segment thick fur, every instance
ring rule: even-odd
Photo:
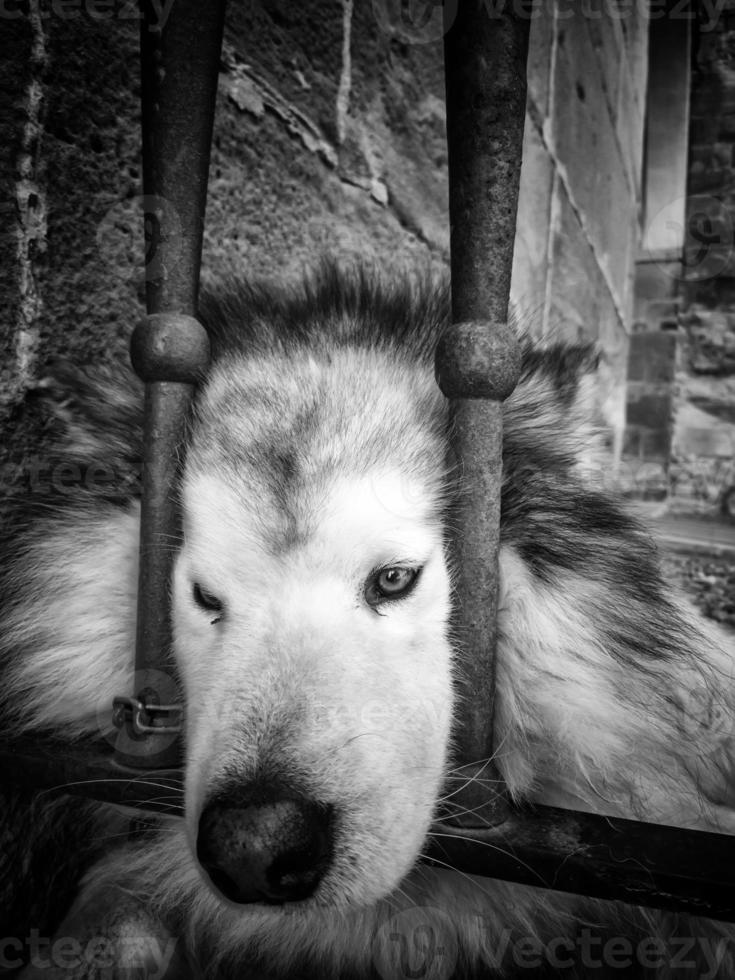
[[[120,888],[180,938],[193,976],[409,976],[401,944],[432,977],[504,975],[608,976],[579,953],[582,932],[659,944],[657,955],[634,954],[627,972],[608,966],[610,976],[735,977],[735,952],[728,927],[475,878],[418,864],[437,806],[451,810],[459,778],[451,767],[454,656],[448,626],[452,592],[444,540],[462,478],[449,453],[447,408],[433,378],[433,348],[446,323],[446,294],[427,285],[386,286],[359,272],[343,276],[331,268],[290,289],[229,284],[204,298],[201,314],[213,341],[213,364],[198,393],[178,495],[184,529],[174,548],[172,665],[186,694],[186,813],[111,851],[87,876],[79,908]],[[524,340],[522,381],[505,405],[496,718],[497,763],[513,797],[692,827],[733,831],[733,641],[701,621],[662,583],[653,542],[605,488],[607,471],[590,411],[596,357],[589,347],[535,346]],[[141,388],[122,364],[104,376],[65,367],[43,389],[64,430],[43,485],[30,489],[30,512],[18,516],[4,578],[0,648],[5,725],[10,732],[48,730],[69,739],[100,733],[113,695],[129,691],[134,641],[138,533],[137,466],[140,458]],[[282,906],[226,903],[209,885],[195,859],[197,824],[205,803],[224,788],[254,781],[292,784],[338,813],[331,864],[312,898]],[[410,595],[374,608],[365,601],[365,584],[374,570],[394,563],[422,568]],[[195,581],[225,603],[222,616],[202,609],[191,598]],[[535,966],[517,954],[521,942],[536,942],[543,953]],[[430,958],[421,935],[435,938],[444,953]],[[549,952],[560,945],[569,952],[561,966]]]

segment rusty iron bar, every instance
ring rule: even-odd
[[[146,238],[146,303],[148,316],[135,330],[130,350],[134,366],[146,384],[140,563],[136,649],[135,698],[142,704],[166,706],[178,702],[177,684],[172,679],[169,604],[172,544],[179,532],[175,488],[185,428],[195,385],[209,363],[209,342],[204,328],[195,320],[212,131],[224,18],[224,0],[176,0],[163,16],[160,4],[143,0],[141,26],[143,173]],[[160,733],[139,732],[133,716],[118,712],[117,761],[144,768],[174,765],[179,757],[179,741],[175,732],[177,717],[164,710],[147,716],[151,727],[162,726]]]
[[[522,11],[469,0],[458,4],[455,18],[445,34],[452,303],[452,326],[437,347],[437,382],[449,400],[453,424],[452,444],[460,480],[460,501],[452,552],[456,589],[454,633],[460,653],[459,714],[455,760],[468,783],[453,798],[465,815],[446,819],[471,827],[501,823],[508,815],[507,795],[493,759],[493,715],[502,441],[502,400],[513,391],[520,371],[519,348],[507,321],[526,101],[526,63],[530,20]]]
[[[735,922],[735,868],[732,861],[733,838],[729,835],[661,826],[623,819],[540,806],[513,812],[501,826],[471,830],[443,825],[441,837],[431,836],[426,856],[443,866],[448,862],[462,872],[579,894],[684,912]],[[150,773],[119,766],[112,750],[103,743],[73,745],[35,737],[0,746],[0,768],[4,778],[24,787],[80,796],[134,807],[153,813],[181,814],[183,806],[182,772],[178,770],[159,770],[151,782]]]

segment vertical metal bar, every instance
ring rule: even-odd
[[[173,496],[186,420],[196,382],[206,368],[210,351],[205,330],[195,320],[210,151],[224,16],[224,0],[179,0],[169,5],[143,0],[141,28],[143,167],[146,220],[146,297],[148,317],[134,332],[131,353],[134,366],[146,383],[139,595],[136,646],[136,700],[148,704],[169,704],[177,699],[176,687],[171,677],[169,599],[172,546],[178,532],[177,507]],[[170,765],[177,761],[178,747],[175,733],[142,731],[128,714],[119,732],[116,756],[120,762],[143,767]],[[149,727],[172,727],[168,713],[143,712]]]
[[[453,445],[459,467],[462,490],[453,553],[456,576],[456,632],[461,648],[461,727],[456,733],[457,761],[468,781],[463,791],[452,798],[466,813],[451,822],[478,826],[501,822],[508,811],[504,790],[493,760],[493,713],[502,439],[502,400],[515,388],[520,368],[519,350],[507,320],[525,112],[527,54],[529,19],[516,6],[463,0],[445,37],[445,56],[450,194],[452,307],[453,324],[437,349],[437,380],[451,402]]]

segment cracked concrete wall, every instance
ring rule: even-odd
[[[136,192],[139,179],[136,72],[138,20],[98,21],[80,8],[31,3],[27,14],[10,4],[2,7],[0,113],[5,157],[0,174],[3,260],[1,264],[3,370],[0,387],[0,421],[3,431],[0,477],[4,491],[21,482],[25,464],[41,442],[45,420],[37,417],[33,404],[23,399],[54,360],[64,358],[79,361],[108,358],[116,345],[126,345],[129,326],[139,313],[138,288],[125,271],[108,263],[95,238],[106,212]]]
[[[44,31],[38,9],[30,8],[28,22],[30,30],[28,53],[28,71],[22,103],[23,115],[15,159],[15,202],[17,210],[17,220],[15,228],[15,256],[18,275],[18,300],[13,363],[14,369],[7,379],[9,383],[0,396],[6,402],[15,399],[32,377],[38,339],[38,317],[41,301],[36,272],[40,259],[46,248],[46,204],[40,151],[43,133],[44,85],[43,79],[47,57]]]
[[[6,417],[22,396],[33,375],[33,361],[38,341],[39,290],[36,275],[46,246],[45,201],[40,162],[41,116],[43,105],[42,78],[45,60],[45,46],[38,16],[30,16],[4,25],[3,42],[0,51],[0,92],[5,110],[0,115],[0,268],[0,290],[4,313],[0,326],[0,418]],[[19,73],[14,60],[22,57],[25,70]]]
[[[205,263],[218,267],[242,265],[258,273],[282,272],[293,273],[321,252],[378,261],[388,265],[444,264],[447,256],[446,171],[441,43],[409,44],[378,28],[372,3],[344,1],[327,5],[266,2],[239,6],[230,12],[211,179]]]

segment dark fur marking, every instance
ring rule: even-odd
[[[645,613],[635,619],[635,631],[631,627],[630,608],[618,609],[611,604],[606,609],[607,636],[603,638],[604,646],[618,653],[632,668],[639,669],[647,660],[672,659],[681,648],[686,629],[675,607],[667,598],[659,569],[656,547],[637,522],[602,493],[583,486],[568,474],[563,484],[541,468],[533,476],[527,466],[517,472],[508,467],[502,493],[502,535],[505,542],[515,546],[523,560],[540,580],[553,587],[558,585],[560,572],[574,573],[607,587],[611,600],[622,597],[627,603],[645,608]]]
[[[578,390],[581,377],[596,370],[599,360],[595,347],[591,344],[581,344],[570,346],[558,344],[540,351],[527,344],[524,352],[521,378],[526,379],[536,374],[545,375],[551,379],[561,404],[566,407],[570,406]]]
[[[362,269],[344,275],[333,265],[325,263],[314,277],[296,286],[252,285],[231,281],[202,297],[200,313],[211,337],[215,361],[231,353],[314,350],[326,355],[336,346],[388,347],[430,365],[437,339],[448,324],[448,291],[426,283],[384,285]],[[560,571],[580,571],[614,585],[631,597],[650,603],[657,620],[670,616],[652,544],[611,499],[582,485],[572,473],[572,452],[530,433],[521,435],[507,434],[504,447],[504,485],[501,497],[503,540],[514,543],[536,577],[552,584]],[[74,368],[63,368],[57,382],[42,394],[64,406],[79,427],[94,437],[95,444],[110,446],[110,460],[119,471],[135,472],[139,465],[141,437],[140,384],[126,365],[120,365],[115,389],[108,375],[99,380]],[[234,441],[223,447],[235,466],[238,459],[264,476],[266,487],[284,517],[271,547],[278,550],[295,545],[307,531],[302,518],[289,510],[293,487],[300,479],[312,429],[318,422],[318,405],[307,406],[299,417],[277,424],[267,442],[244,449]],[[596,368],[596,355],[591,345],[556,345],[544,351],[523,343],[522,379],[540,375],[550,381],[559,398],[556,406],[538,406],[539,411],[562,411],[572,403],[581,376]],[[22,498],[14,519],[19,528],[31,519],[79,509],[84,497],[93,508],[103,501],[119,505],[139,495],[139,486],[133,477],[89,493],[81,480],[80,493],[62,493],[59,487],[33,491]],[[72,443],[61,442],[53,459],[74,462],[84,474],[95,460]],[[669,655],[647,636],[626,638],[631,655]],[[431,425],[446,425],[442,417],[431,417]],[[112,397],[123,390],[129,398]]]
[[[296,286],[288,287],[231,281],[202,297],[199,311],[211,337],[214,359],[229,351],[247,352],[304,346],[328,350],[343,346],[367,347],[383,344],[406,349],[412,357],[431,363],[437,341],[447,322],[448,290],[431,286],[428,280],[413,286],[407,282],[387,285],[363,269],[356,269],[346,276],[333,263],[324,263],[313,277]]]

